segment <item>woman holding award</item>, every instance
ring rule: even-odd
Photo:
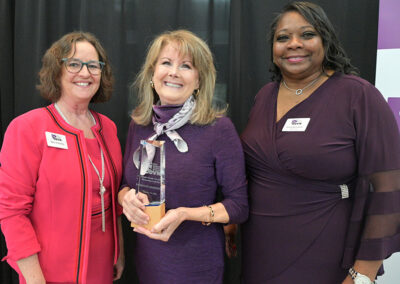
[[[216,75],[211,52],[205,42],[189,31],[178,30],[161,34],[152,43],[141,71],[135,83],[139,92],[139,105],[133,112],[129,130],[124,161],[123,185],[119,194],[119,201],[127,218],[137,225],[134,230],[137,234],[135,257],[140,283],[222,283],[224,262],[224,236],[222,223],[240,223],[246,220],[248,213],[247,193],[243,155],[239,138],[230,120],[211,107]],[[166,214],[151,230],[143,228],[149,221],[149,217],[144,211],[148,201],[145,195],[135,191],[139,172],[134,162],[141,140],[148,139],[165,141],[165,184]],[[216,202],[218,189],[222,191],[222,202]]]

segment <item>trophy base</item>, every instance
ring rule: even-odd
[[[145,225],[138,225],[132,222],[131,223],[131,227],[142,227],[151,230],[155,224],[156,224],[164,217],[165,213],[165,202],[161,203],[163,204],[157,205],[147,205],[144,212],[150,217],[149,223]]]

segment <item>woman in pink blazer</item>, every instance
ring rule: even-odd
[[[0,225],[7,242],[8,254],[5,258],[8,262],[19,274],[21,283],[48,283],[57,282],[80,283],[110,283],[121,276],[124,264],[124,256],[122,248],[122,233],[120,219],[121,210],[117,206],[115,193],[119,186],[121,175],[121,151],[115,124],[107,117],[89,109],[89,102],[106,102],[111,96],[113,81],[111,70],[105,51],[97,39],[91,34],[83,32],[73,32],[64,36],[53,44],[43,57],[43,65],[39,74],[41,95],[53,103],[49,106],[30,111],[14,119],[7,129],[0,155]]]

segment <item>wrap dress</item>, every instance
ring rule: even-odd
[[[400,141],[398,129],[392,112],[379,91],[368,82],[358,77],[335,73],[306,99],[287,112],[280,120],[276,123],[276,106],[279,82],[272,82],[263,87],[257,95],[247,126],[241,136],[245,154],[248,181],[250,216],[242,228],[242,282],[271,284],[280,283],[322,283],[326,284],[341,283],[356,259],[384,259],[400,249],[399,218],[400,202],[394,204],[393,200],[400,200]],[[305,128],[297,131],[286,131],[285,123],[293,124],[310,119]]]

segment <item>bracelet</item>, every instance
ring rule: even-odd
[[[202,225],[208,226],[212,223],[214,222],[214,211],[212,207],[210,206],[212,205],[205,205],[203,206],[208,207],[210,212],[208,213],[210,213],[209,216],[210,214],[209,220],[211,221],[207,222],[202,222]]]
[[[365,283],[376,284],[376,281],[371,281],[369,277],[358,272],[353,268],[355,267],[351,267],[348,272],[348,273],[351,277],[355,284],[356,283]]]

